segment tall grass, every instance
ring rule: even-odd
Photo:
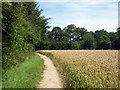
[[[44,63],[43,59],[39,58],[41,57],[36,54],[33,55],[22,63],[17,67],[14,68],[10,70],[7,70],[2,76],[2,88],[35,88],[38,83],[39,85],[39,79],[40,81],[43,77],[40,75],[43,73],[44,67]]]

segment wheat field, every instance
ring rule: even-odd
[[[58,68],[59,70],[65,78],[66,86],[69,87],[73,87],[78,88],[83,87],[83,88],[87,87],[94,88],[118,88],[118,50],[45,50],[41,52],[51,52],[54,56],[56,60],[53,60],[53,61]]]

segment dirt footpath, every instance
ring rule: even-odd
[[[38,54],[40,57],[44,59],[45,70],[44,71],[43,76],[43,80],[39,83],[41,84],[36,87],[39,88],[63,88],[63,83],[62,85],[61,78],[60,79],[59,74],[56,69],[52,62],[49,58],[44,55],[40,54]]]

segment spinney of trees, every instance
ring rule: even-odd
[[[63,30],[59,27],[55,27],[51,30],[53,31],[48,31],[47,30],[46,35],[47,38],[41,42],[44,42],[36,49],[43,49],[62,50],[66,50],[70,49],[71,50],[78,49],[76,50],[81,49],[116,49],[116,50],[120,49],[120,28],[117,29],[117,32],[109,32],[109,33],[105,30],[104,29],[98,30],[97,30],[94,32],[90,31],[89,33],[87,30],[88,29],[78,27],[73,24],[69,25],[67,27],[63,28]],[[45,47],[42,47],[43,46]]]
[[[51,27],[49,26],[48,25],[48,19],[41,15],[42,9],[40,11],[40,6],[35,2],[3,2],[2,5],[2,55],[2,64],[4,70],[8,69],[12,66],[14,66],[18,64],[19,63],[24,61],[26,57],[28,57],[36,50],[44,50],[48,49],[53,50],[62,50],[87,49],[120,49],[120,28],[118,28],[116,32],[109,32],[109,33],[105,30],[104,29],[93,32],[92,31],[88,32],[87,29],[78,27],[73,24],[69,25],[62,30],[60,27],[55,27],[50,31],[47,29]]]

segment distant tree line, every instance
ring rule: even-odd
[[[49,26],[48,25],[48,19],[50,18],[45,18],[45,17],[41,15],[42,9],[40,9],[40,7],[38,3],[34,2],[3,2],[2,5],[2,17],[1,16],[0,18],[2,18],[2,61],[3,70],[6,70],[13,66],[17,65],[18,63],[22,62],[28,57],[36,50],[71,50],[90,49],[120,49],[120,28],[118,28],[116,32],[109,32],[109,33],[105,30],[104,29],[95,31],[96,32],[88,32],[87,29],[78,27],[73,24],[69,25],[62,30],[60,27],[54,27],[51,31],[47,30],[51,27]]]
[[[97,30],[94,32],[91,31],[89,32],[88,33],[87,29],[78,27],[73,24],[69,25],[67,27],[63,28],[63,30],[59,27],[55,27],[51,30],[53,31],[48,31],[46,32],[46,36],[44,40],[43,39],[41,45],[40,45],[35,49],[42,49],[46,50],[44,49],[57,50],[74,50],[87,49],[91,49],[89,50],[94,49],[92,50],[97,49],[116,49],[116,50],[120,49],[120,28],[117,29],[116,32],[107,32],[106,30],[102,29],[101,30]]]

